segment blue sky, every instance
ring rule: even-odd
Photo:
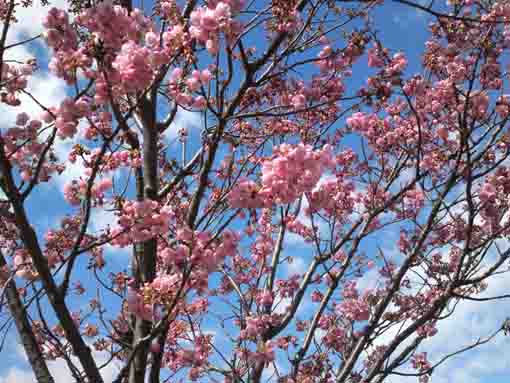
[[[463,305],[455,315],[439,326],[440,334],[426,345],[432,356],[452,351],[469,343],[478,335],[488,334],[500,325],[505,318],[510,315],[510,311],[501,310],[502,303],[495,302],[481,305],[469,303]],[[499,383],[507,381],[510,370],[510,359],[502,357],[509,344],[508,338],[499,337],[491,344],[467,353],[441,366],[431,380],[435,383],[458,382],[468,383],[483,382]],[[429,20],[425,14],[400,6],[391,4],[377,9],[375,16],[381,38],[389,48],[406,51],[409,61],[409,73],[419,69],[420,52],[428,35],[425,28]],[[71,211],[64,202],[61,191],[64,182],[79,175],[79,168],[71,166],[62,176],[58,177],[51,184],[43,186],[29,201],[29,210],[39,234],[51,227],[55,227],[62,215]],[[65,95],[67,89],[64,83],[45,71],[46,58],[41,45],[34,43],[27,47],[20,47],[9,53],[17,58],[36,56],[40,62],[41,70],[32,78],[29,86],[36,96],[47,105],[56,105]],[[34,382],[13,331],[0,360],[0,383],[23,383]],[[35,20],[31,23],[22,23],[12,29],[10,37],[11,41],[37,34],[40,30],[36,20],[42,16],[44,10],[37,6],[19,15],[19,20]],[[302,242],[294,240],[290,235],[285,252],[296,258],[295,262],[284,273],[300,273],[306,264],[306,250]],[[364,58],[354,68],[354,75],[345,85],[354,89],[367,80],[366,59]],[[128,268],[128,251],[115,251],[111,249],[106,252],[112,268]],[[398,234],[392,232],[387,232],[374,239],[374,243],[389,251],[393,251]],[[199,127],[201,118],[190,113],[182,113],[174,127],[174,132],[182,125]],[[57,362],[50,365],[59,383],[69,382],[68,374],[63,364]],[[497,277],[489,287],[488,295],[495,295],[504,291],[508,284],[504,277]],[[111,215],[99,213],[93,216],[93,224],[97,231],[111,221]],[[0,106],[5,126],[7,122],[13,121],[16,113],[12,108]],[[359,283],[367,286],[377,283],[377,275],[370,273]],[[69,151],[71,142],[59,142],[58,151],[63,155]],[[29,103],[25,110],[30,114],[38,115],[39,111],[36,105]],[[415,382],[416,378],[401,378],[388,380],[392,383]],[[113,367],[105,373],[105,381],[111,380],[116,372]],[[86,300],[73,302],[73,306],[79,307]],[[192,134],[198,134],[198,129],[191,129]],[[61,4],[62,0],[57,0],[53,5]],[[374,249],[369,246],[366,250]]]

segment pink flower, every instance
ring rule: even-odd
[[[30,117],[29,117],[27,113],[23,112],[21,113],[19,113],[16,117],[16,125],[20,126],[24,126],[29,120]]]

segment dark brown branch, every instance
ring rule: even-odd
[[[10,311],[13,318],[25,352],[33,372],[38,383],[55,383],[55,381],[50,373],[43,355],[34,334],[27,315],[25,306],[21,300],[14,280],[11,279],[6,282],[5,288],[5,292]],[[1,249],[0,252],[0,269],[4,268],[7,264]]]

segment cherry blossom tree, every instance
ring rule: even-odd
[[[427,4],[410,0],[337,1],[329,0],[166,0],[151,2],[76,0],[59,7],[48,6],[40,21],[16,17],[22,8],[35,6],[30,1],[0,0],[0,87],[2,107],[16,112],[15,123],[2,123],[0,134],[0,207],[1,329],[3,336],[18,336],[38,383],[58,382],[47,363],[60,359],[76,382],[105,383],[104,368],[116,366],[115,383],[200,382],[250,383],[385,382],[396,376],[415,376],[424,383],[443,362],[509,331],[508,321],[454,353],[430,354],[426,345],[441,334],[440,324],[468,301],[503,300],[509,296],[484,294],[492,279],[509,269],[510,110],[508,54],[510,50],[510,4],[503,0],[452,0]],[[375,13],[387,4],[426,14],[432,19],[417,70],[409,70],[409,54],[383,40]],[[29,91],[35,74],[48,70],[68,85],[61,103],[50,105]],[[25,62],[10,58],[10,51],[29,44],[44,44],[49,63],[39,56]],[[9,33],[20,24],[41,22],[44,33],[14,42]],[[28,102],[37,104],[37,114],[26,108]],[[58,216],[42,225],[40,217]]]

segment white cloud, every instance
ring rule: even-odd
[[[52,0],[49,5],[43,6],[40,1],[34,2],[30,7],[16,7],[15,16],[19,21],[11,30],[11,34],[13,32],[26,37],[31,37],[43,32],[42,22],[44,17],[50,8],[55,7],[61,9],[66,9],[68,5],[68,2],[64,0]],[[26,21],[30,19],[30,23]]]
[[[14,367],[10,369],[5,377],[0,377],[0,383],[32,383],[34,382],[34,378],[33,374],[26,372],[26,370],[23,370],[19,368]]]
[[[418,351],[427,353],[432,364],[437,362],[446,355],[457,351],[474,343],[480,338],[484,338],[495,332],[502,324],[506,317],[510,316],[510,312],[501,309],[509,302],[502,300],[485,302],[465,301],[458,305],[452,316],[438,323],[438,334],[434,337],[423,342]],[[431,382],[436,383],[458,382],[469,383],[477,383],[490,377],[510,372],[510,359],[502,357],[509,345],[509,338],[500,334],[490,342],[474,349],[453,357],[438,367],[434,372]],[[507,294],[509,288],[506,274],[502,274],[491,278],[488,289],[478,297],[492,297]],[[392,329],[376,340],[375,344],[388,344],[397,335],[397,329]],[[387,381],[391,383],[407,383],[416,382],[417,377],[392,376]],[[408,368],[401,368],[399,372],[414,372]],[[371,284],[367,276],[361,284]],[[370,277],[375,278],[375,274]]]
[[[285,314],[288,310],[290,307],[292,303],[292,298],[288,297],[286,297],[280,299],[276,301],[276,304],[273,312],[277,314]]]
[[[19,22],[11,25],[9,30],[7,44],[17,43],[36,36],[43,31],[42,22],[43,18],[51,7],[65,7],[67,2],[61,0],[51,1],[51,6],[42,6],[40,2],[35,2],[31,7],[17,7],[15,14]],[[46,72],[42,67],[39,71],[29,78],[27,91],[31,94],[45,106],[53,106],[58,104],[65,96],[65,82]],[[48,49],[41,38],[28,44],[19,45],[9,49],[5,53],[5,59],[23,61],[40,56],[36,49],[42,47]],[[26,95],[20,95],[23,111],[27,113],[33,117],[37,117],[42,111],[40,107]],[[3,104],[0,107],[2,114],[3,121],[11,122],[20,109],[15,107],[10,107]]]
[[[66,87],[65,82],[48,73],[36,72],[33,76],[29,77],[26,91],[29,93],[45,107],[58,106],[62,100],[66,97]],[[43,110],[32,98],[24,94],[18,95],[22,103],[22,107],[14,107],[3,104],[0,105],[0,110],[4,124],[10,124],[14,123],[17,114],[23,111],[28,114],[31,118],[38,118]]]
[[[362,292],[369,289],[373,289],[377,287],[380,282],[380,278],[378,269],[374,267],[374,268],[368,271],[360,278],[356,280],[356,284],[359,291]]]
[[[0,103],[0,111],[5,127],[13,124],[18,113],[25,112],[32,118],[38,118],[43,111],[41,105],[46,108],[59,106],[61,102],[67,95],[68,87],[65,82],[47,71],[46,66],[40,66],[39,70],[29,77],[26,92],[30,94],[18,94],[22,105],[15,107]],[[12,24],[9,31],[7,44],[17,43],[36,36],[43,31],[42,20],[51,7],[66,8],[68,3],[63,0],[57,0],[46,6],[42,6],[40,2],[35,2],[29,7],[17,7],[15,15],[20,22]],[[30,43],[16,46],[5,52],[5,59],[25,62],[27,59],[35,58],[39,60],[43,57],[42,52],[51,53],[41,38]],[[77,164],[68,163],[65,171],[54,179],[61,188],[68,179],[75,178],[82,172],[82,168]],[[65,162],[73,143],[69,140],[62,140],[57,138],[53,147],[60,160]],[[49,131],[42,133],[47,135]]]
[[[108,226],[113,227],[116,223],[118,219],[114,212],[103,208],[96,208],[92,210],[91,219],[90,217],[91,228],[93,232],[98,233],[104,231]]]
[[[297,256],[292,256],[292,262],[290,263],[286,262],[285,265],[285,270],[287,275],[290,276],[297,274],[301,275],[305,273],[309,267],[309,263],[305,262],[306,261],[302,257],[295,255]]]
[[[0,376],[0,383],[33,383],[35,380],[28,364],[27,358],[21,345],[17,345],[16,352],[19,362],[19,366],[11,367],[4,376]],[[74,379],[68,368],[66,363],[62,360],[56,361],[48,361],[47,363],[51,374],[54,378],[56,383],[66,383],[73,382]],[[112,362],[101,370],[101,374],[105,382],[110,382],[114,380],[120,370],[118,363]],[[107,353],[101,352],[93,351],[93,355],[98,365],[102,365],[109,360]],[[78,360],[74,357],[70,358],[76,366],[80,366]]]
[[[203,113],[201,112],[189,111],[178,107],[178,110],[171,125],[169,126],[163,134],[167,142],[171,142],[175,140],[178,136],[179,130],[184,128],[188,130],[188,133],[191,133],[191,130],[199,130],[203,125]]]

